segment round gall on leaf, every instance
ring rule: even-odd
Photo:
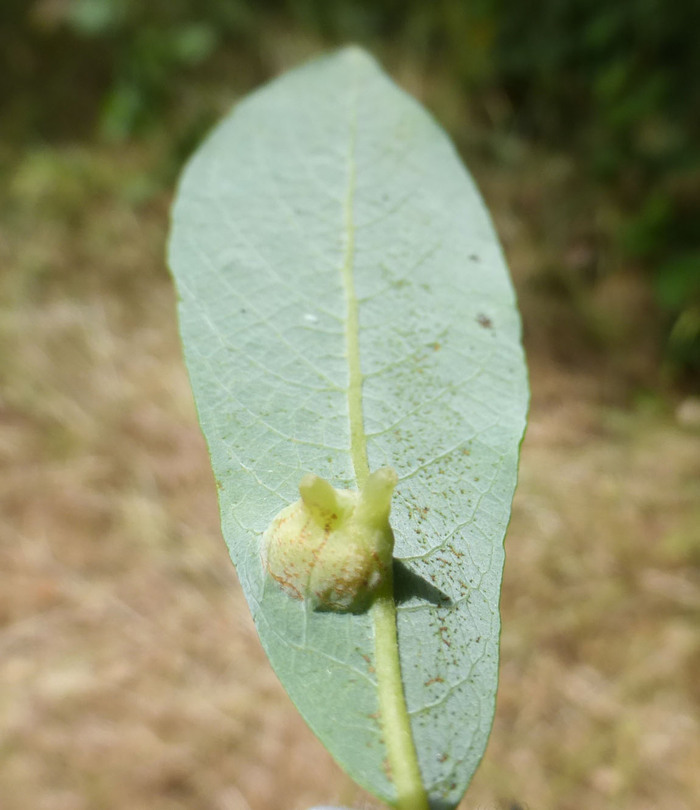
[[[381,468],[370,475],[362,491],[336,490],[327,481],[311,474],[304,476],[299,486],[301,499],[285,508],[275,517],[263,536],[262,547],[264,565],[269,576],[293,598],[308,600],[314,609],[347,612],[360,612],[366,610],[391,572],[394,537],[389,522],[391,498],[398,479],[393,468]]]

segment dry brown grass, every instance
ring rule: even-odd
[[[139,181],[153,156],[134,152],[102,153],[64,150],[26,156],[14,167],[2,203],[0,242],[0,569],[0,809],[5,810],[301,810],[325,799],[371,807],[306,728],[266,663],[219,533],[213,484],[177,341],[172,288],[162,265],[167,200],[140,202]],[[516,800],[528,808],[568,810],[596,807],[691,810],[700,806],[700,577],[700,437],[675,425],[667,413],[611,406],[605,376],[556,364],[542,346],[541,332],[531,323],[533,406],[510,535],[503,601],[502,679],[495,727],[487,754],[464,803],[464,808],[509,808]],[[496,177],[491,194],[524,290],[538,254]],[[532,320],[543,311],[530,301],[525,314]]]

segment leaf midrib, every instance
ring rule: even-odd
[[[347,392],[352,460],[358,489],[363,489],[369,475],[369,471],[362,405],[362,376],[360,360],[359,331],[359,306],[355,290],[353,270],[355,247],[353,210],[356,182],[356,163],[355,159],[357,120],[357,104],[358,86],[356,81],[351,108],[350,131],[348,159],[348,187],[344,203],[345,249],[341,271],[346,301],[346,318],[345,327],[346,349],[349,368]]]
[[[388,755],[390,773],[397,795],[396,807],[400,810],[428,810],[428,801],[422,781],[401,678],[393,583],[390,574],[371,608],[374,628],[375,664],[381,723]],[[362,375],[360,357],[359,322],[359,306],[354,284],[355,230],[353,213],[357,174],[356,162],[357,116],[359,85],[357,71],[351,104],[350,132],[348,155],[348,186],[344,202],[344,218],[345,248],[341,272],[346,301],[345,337],[348,366],[347,396],[352,460],[358,490],[363,488],[369,475],[369,468],[362,402]]]

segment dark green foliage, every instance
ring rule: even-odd
[[[697,46],[697,32],[700,28],[700,5],[694,0],[679,0],[671,5],[660,0],[610,3],[605,0],[537,0],[527,4],[492,3],[500,23],[494,61],[494,80],[508,91],[516,112],[515,120],[523,132],[576,149],[593,176],[605,181],[616,195],[623,222],[617,246],[621,257],[641,262],[652,274],[658,302],[665,314],[667,357],[677,371],[700,372],[700,111],[700,50]]]
[[[220,112],[202,91],[210,77],[226,75],[228,86],[243,92],[279,67],[267,62],[260,45],[270,25],[297,37],[309,32],[331,45],[356,40],[381,53],[405,54],[416,64],[450,78],[454,99],[462,95],[473,109],[488,109],[488,124],[576,155],[582,178],[599,185],[617,213],[616,223],[597,223],[612,258],[608,267],[636,264],[650,277],[665,324],[663,335],[668,360],[677,371],[700,372],[700,96],[699,3],[695,0],[621,0],[532,0],[529,4],[492,0],[184,0],[4,0],[0,6],[0,50],[5,64],[0,72],[0,110],[6,139],[72,139],[94,134],[116,141],[161,128],[174,116],[179,137],[170,139],[175,162]]]
[[[162,119],[164,109],[178,101],[178,84],[186,74],[246,35],[252,19],[249,4],[214,0],[67,0],[60,2],[4,0],[0,13],[0,45],[6,64],[0,75],[0,96],[16,131],[34,138],[77,137],[95,128],[107,140],[118,140],[141,133]],[[41,98],[41,104],[26,104],[29,97]]]

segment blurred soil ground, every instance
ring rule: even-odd
[[[304,810],[315,803],[340,802],[368,808],[376,806],[339,770],[300,719],[266,662],[220,535],[213,479],[196,418],[177,338],[173,290],[163,262],[169,194],[143,188],[155,147],[64,147],[0,154],[4,169],[0,207],[0,807],[7,810]],[[508,539],[503,601],[501,682],[494,731],[484,760],[464,801],[463,808],[562,810],[593,808],[697,810],[700,800],[700,439],[693,401],[677,410],[672,395],[646,393],[638,381],[650,359],[644,343],[644,296],[634,287],[612,290],[605,302],[614,328],[634,310],[629,329],[639,329],[639,353],[620,358],[582,337],[577,313],[547,280],[547,267],[579,259],[558,255],[547,211],[558,206],[560,164],[545,156],[524,157],[503,168],[485,164],[477,174],[506,246],[522,302],[533,392],[531,420],[522,455],[521,477]]]

